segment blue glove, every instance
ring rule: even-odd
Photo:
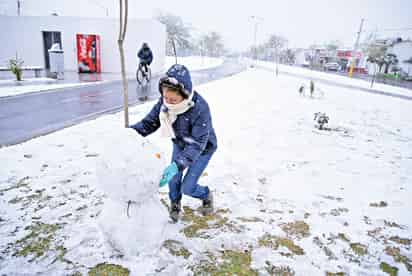
[[[171,179],[177,174],[179,170],[176,163],[175,162],[171,162],[173,163],[171,164],[167,167],[166,168],[163,173],[162,179],[160,181],[159,186],[162,187],[167,184],[168,184]]]
[[[131,128],[135,130],[136,130],[136,124],[132,124],[134,125],[128,125],[127,129],[128,128]]]

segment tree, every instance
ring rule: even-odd
[[[399,62],[396,55],[391,53],[387,53],[384,57],[384,62],[385,68],[384,73],[387,74],[389,69],[390,65],[395,65]]]
[[[295,62],[295,54],[292,49],[288,49],[290,48],[286,49],[280,53],[280,61],[281,63],[292,64]]]
[[[221,56],[224,52],[224,45],[222,37],[219,33],[215,32],[211,32],[208,34],[204,35],[201,39],[201,43],[206,54],[206,55],[214,57]]]
[[[378,71],[380,72],[382,68],[382,67],[385,63],[385,56],[387,48],[387,46],[376,44],[370,44],[368,48],[366,49],[366,53],[368,57],[367,60],[368,62],[373,63],[377,65],[379,69]]]
[[[336,51],[337,49],[342,47],[343,45],[343,43],[341,41],[337,40],[333,40],[327,43],[325,43],[325,48],[330,51]]]
[[[273,47],[275,52],[274,55],[275,55],[276,71],[276,77],[278,74],[278,58],[279,54],[283,48],[287,45],[288,41],[287,39],[281,36],[274,34],[272,35],[271,35],[268,41],[268,43],[269,47]]]
[[[120,25],[118,40],[118,44],[120,55],[121,69],[124,97],[124,113],[125,125],[126,129],[129,125],[128,106],[128,84],[126,76],[124,51],[123,45],[123,41],[124,43],[127,28],[128,12],[128,0],[119,0],[120,7],[119,12],[120,10],[120,22],[119,27]]]
[[[166,52],[168,56],[174,55],[177,64],[177,54],[179,50],[191,49],[191,45],[190,40],[191,40],[190,29],[187,25],[185,25],[182,19],[178,16],[170,14],[161,14],[161,13],[156,16],[157,20],[162,23],[166,26],[167,38],[167,43]]]

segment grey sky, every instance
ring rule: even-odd
[[[253,39],[253,25],[249,17],[253,15],[263,18],[263,22],[258,26],[257,41],[261,42],[267,39],[270,34],[274,33],[282,35],[289,39],[289,47],[307,47],[311,44],[316,43],[320,44],[333,40],[340,40],[348,47],[353,45],[361,18],[365,18],[365,30],[378,30],[379,36],[401,36],[405,38],[412,37],[412,0],[343,0],[339,1],[325,0],[295,0],[273,1],[256,0],[252,1],[232,0],[209,0],[205,1],[185,0],[167,1],[163,0],[135,1],[130,0],[130,17],[152,17],[157,10],[168,12],[181,16],[186,23],[190,23],[198,32],[217,31],[223,35],[226,46],[231,49],[242,50],[252,45]],[[107,9],[110,17],[118,17],[118,0],[22,0],[22,15],[47,15],[54,11],[60,15],[104,17]],[[16,15],[16,0],[0,0],[0,14]],[[411,30],[395,31],[383,31],[384,29],[403,28],[407,27]]]

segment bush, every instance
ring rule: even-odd
[[[10,59],[9,62],[9,67],[12,72],[16,77],[17,82],[22,80],[22,70],[23,60],[19,59],[16,54],[16,58],[14,59]]]

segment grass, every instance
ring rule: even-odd
[[[222,215],[230,211],[226,209],[220,209],[212,214],[205,216],[199,214],[198,216],[196,211],[187,206],[184,206],[183,209],[184,210],[182,220],[183,222],[190,223],[182,231],[186,237],[191,238],[197,237],[202,238],[211,238],[205,231],[212,229],[217,229],[226,230],[237,233],[241,232],[241,229],[232,223],[228,221],[228,218]]]
[[[293,222],[282,224],[280,226],[283,231],[289,235],[287,236],[294,236],[300,239],[300,238],[304,238],[309,236],[310,234],[310,228],[308,224],[303,221],[297,221]]]
[[[288,249],[292,254],[297,255],[304,255],[305,253],[303,249],[294,243],[291,239],[274,236],[269,234],[266,234],[259,238],[258,243],[261,246],[268,247],[273,249],[276,250],[280,247],[284,247]]]
[[[162,246],[167,249],[169,250],[170,254],[174,255],[175,256],[180,256],[186,259],[187,259],[192,255],[190,251],[184,247],[182,243],[178,241],[172,240],[165,240]]]
[[[399,244],[408,246],[411,245],[411,241],[412,241],[411,239],[403,238],[402,238],[398,236],[393,236],[389,238],[389,240]]]
[[[209,253],[208,255],[208,259],[202,261],[198,264],[191,268],[195,276],[205,275],[220,276],[228,275],[247,276],[256,276],[258,275],[257,271],[251,268],[251,251],[245,251],[225,250],[218,256],[214,256]]]
[[[400,249],[396,247],[389,247],[389,246],[385,248],[385,253],[393,257],[394,261],[398,263],[403,263],[406,267],[406,269],[410,272],[412,272],[412,267],[411,260],[407,257],[401,254]]]
[[[391,276],[397,276],[398,274],[398,268],[396,267],[391,266],[388,264],[384,262],[381,262],[380,267],[381,270],[386,273],[390,275]]]
[[[44,255],[51,250],[53,240],[56,233],[61,227],[60,225],[56,224],[47,224],[40,222],[25,228],[25,230],[30,230],[30,233],[15,243],[16,250],[12,256],[23,256],[25,257],[30,256],[34,257],[29,261],[32,261]],[[62,251],[57,249],[54,251]]]
[[[101,263],[92,268],[88,273],[88,276],[128,276],[130,273],[129,269],[123,267],[119,265],[103,263]]]
[[[359,256],[363,256],[367,254],[368,253],[367,246],[364,245],[360,243],[351,243],[350,246],[353,252]]]

